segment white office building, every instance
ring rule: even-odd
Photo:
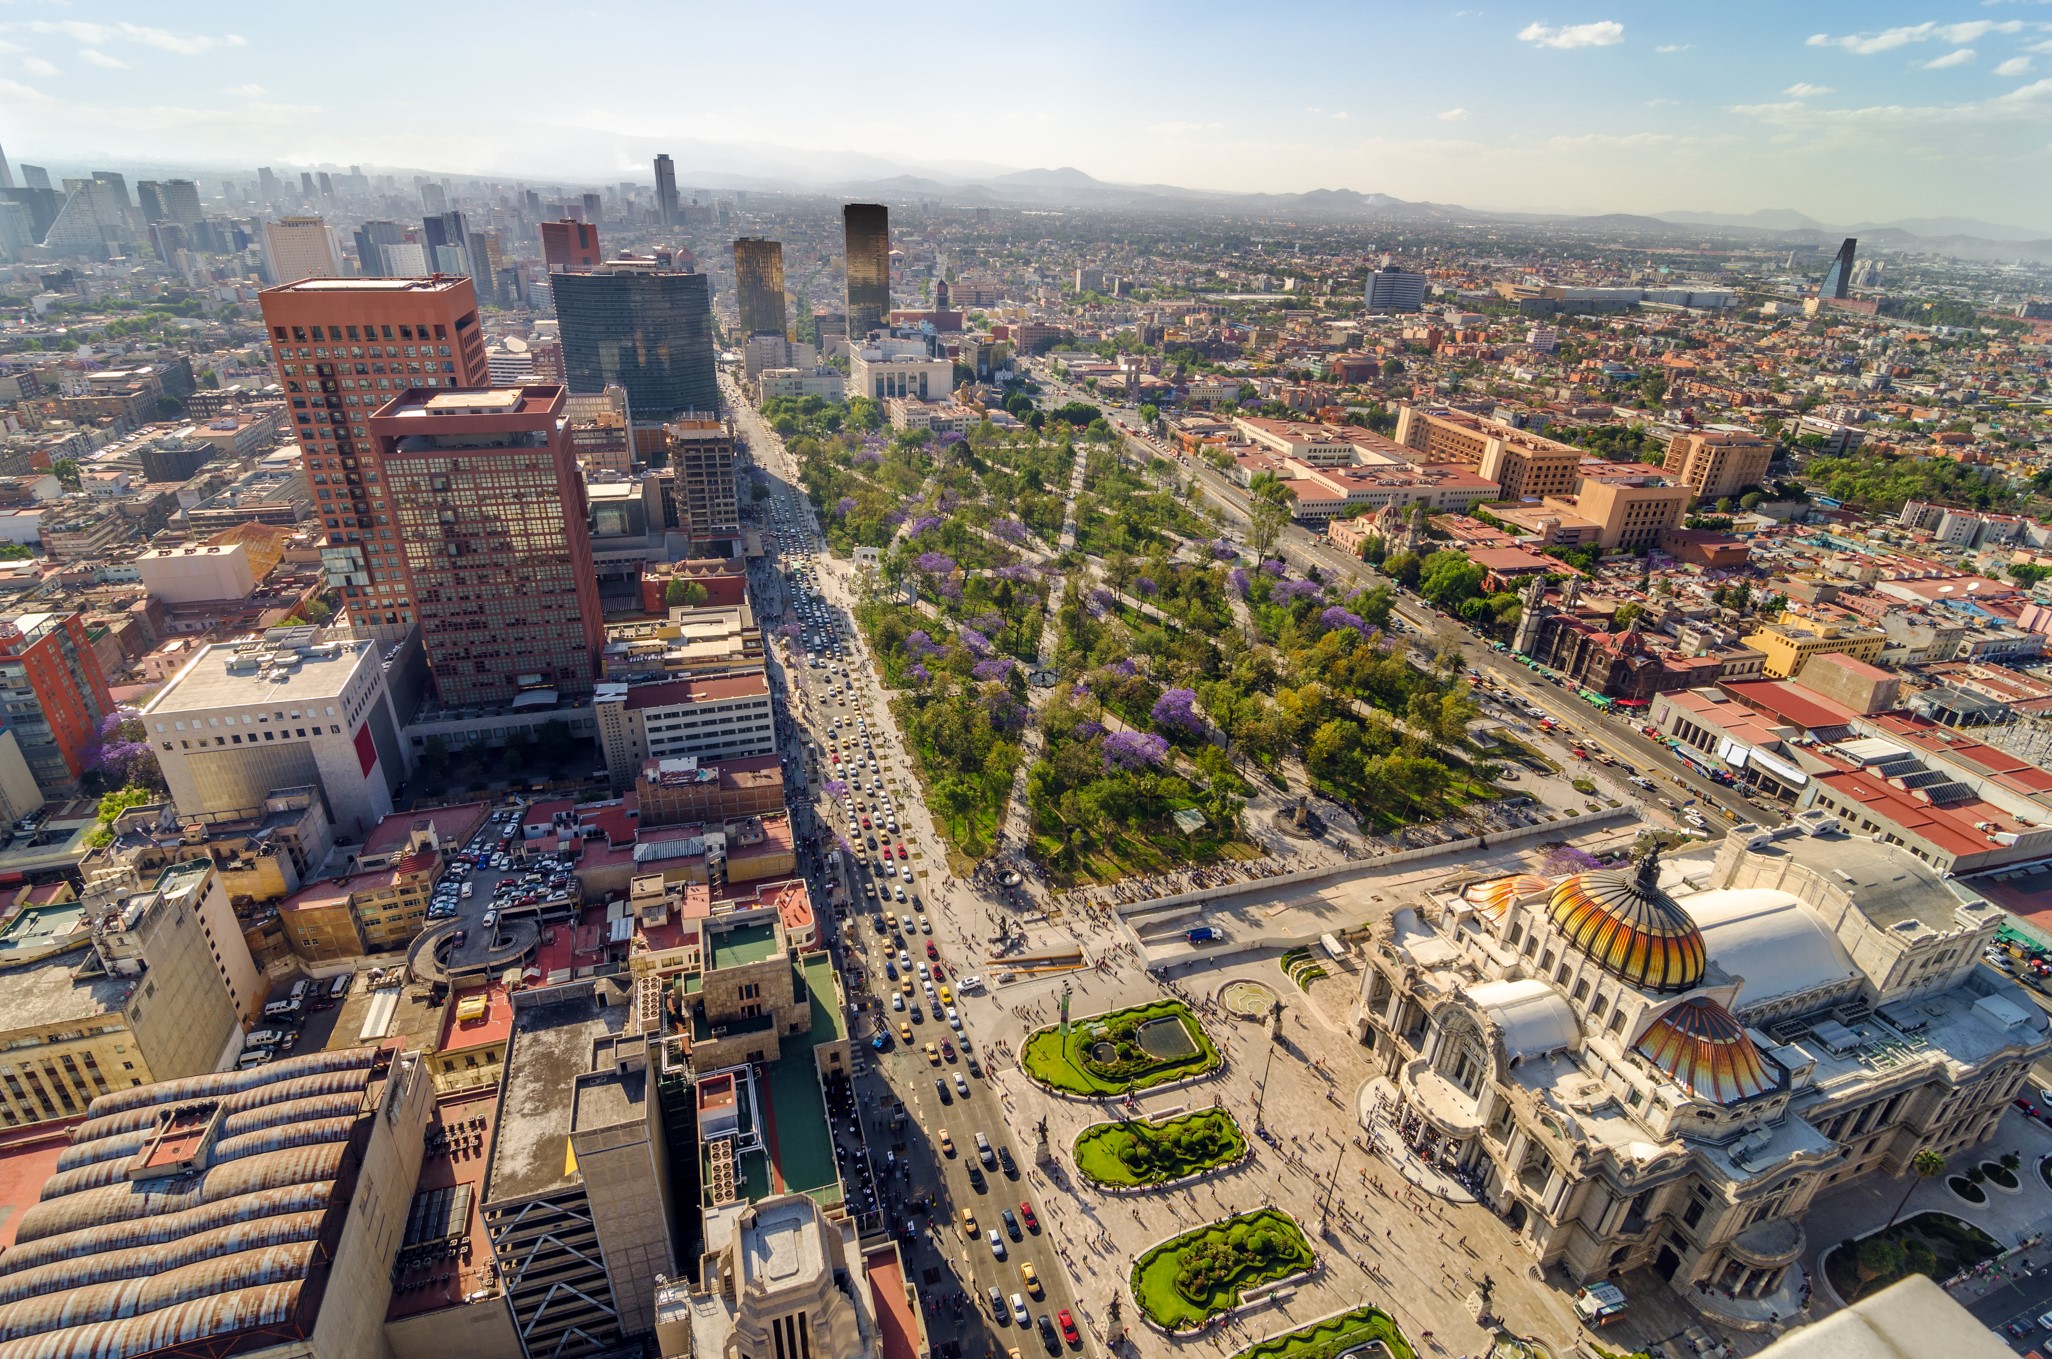
[[[186,818],[208,820],[259,814],[270,791],[310,784],[322,789],[330,820],[341,838],[360,838],[393,809],[392,789],[406,778],[407,758],[377,648],[369,642],[320,640],[317,628],[279,628],[243,641],[210,646],[199,652],[143,710],[142,717],[178,812]]]

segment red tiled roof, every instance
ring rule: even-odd
[[[629,689],[625,705],[629,710],[765,696],[768,692],[766,676],[760,673],[681,679],[634,686]]]

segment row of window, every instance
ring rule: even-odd
[[[325,338],[331,342],[347,340],[430,340],[430,323],[416,325],[400,324],[396,326],[389,324],[355,326],[290,326],[290,335],[286,326],[272,326],[274,342],[282,347],[289,338],[295,344],[322,341],[325,328]],[[440,324],[432,324],[432,339],[443,340],[448,339],[447,328]],[[281,348],[278,352],[282,355],[289,354],[289,350]]]

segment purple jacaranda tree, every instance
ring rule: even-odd
[[[1541,863],[1545,873],[1552,876],[1562,877],[1599,868],[1601,863],[1592,855],[1571,845],[1562,844],[1551,848]]]
[[[1165,739],[1155,734],[1120,730],[1105,737],[1100,748],[1106,770],[1122,770],[1129,771],[1158,766],[1167,755],[1168,745]]]
[[[1285,563],[1278,559],[1271,559],[1261,562],[1258,569],[1265,574],[1278,579],[1284,576],[1288,570]]]
[[[1087,719],[1079,723],[1074,730],[1075,737],[1080,740],[1087,740],[1094,739],[1104,733],[1105,728],[1102,723]]]
[[[1002,689],[986,690],[985,704],[993,731],[1008,739],[1015,738],[1023,732],[1026,720],[1026,710],[1009,691]]]
[[[923,664],[915,663],[907,668],[907,676],[917,685],[923,686],[929,683],[932,678],[931,672]]]
[[[957,567],[955,560],[944,553],[932,551],[920,554],[915,560],[915,565],[921,572],[938,577],[952,575]]]
[[[912,631],[904,640],[903,648],[907,654],[917,658],[924,658],[937,653],[940,649],[924,629]]]
[[[1191,735],[1201,734],[1205,726],[1203,718],[1195,711],[1196,695],[1192,689],[1178,687],[1165,690],[1152,708],[1150,715],[1156,724],[1168,730]]]
[[[882,453],[873,449],[866,448],[856,453],[851,461],[857,466],[875,466],[880,464],[882,460]]]
[[[1230,543],[1222,539],[1215,539],[1210,545],[1211,553],[1217,560],[1224,561],[1235,560],[1238,555],[1237,549]]]
[[[1320,622],[1328,629],[1350,629],[1366,637],[1370,631],[1364,620],[1358,615],[1340,606],[1335,605],[1327,608],[1320,614]]]
[[[1246,569],[1239,567],[1235,567],[1229,572],[1228,579],[1229,586],[1239,595],[1244,598],[1248,595],[1250,587],[1250,579]]]
[[[1009,658],[994,657],[977,662],[972,668],[972,676],[979,681],[1003,680],[1008,676],[1014,664]]]
[[[1016,545],[1027,542],[1030,536],[1029,531],[1020,521],[1010,518],[1003,518],[993,522],[988,529],[993,535]]]
[[[1321,587],[1314,582],[1303,580],[1287,580],[1276,586],[1270,598],[1280,603],[1293,603],[1306,600],[1315,601],[1322,600],[1323,594]]]
[[[1153,579],[1145,576],[1135,577],[1133,584],[1134,592],[1143,597],[1152,597],[1159,593],[1159,587]]]
[[[943,522],[940,516],[928,514],[920,516],[911,521],[907,531],[909,536],[915,538],[939,528]]]
[[[844,518],[857,507],[858,503],[857,499],[853,497],[843,497],[836,501],[835,512],[838,517]]]
[[[988,656],[993,649],[988,637],[974,627],[963,627],[957,634],[959,642],[975,656]]]

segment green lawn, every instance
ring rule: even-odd
[[[1388,1314],[1371,1306],[1362,1306],[1268,1338],[1239,1352],[1233,1359],[1330,1359],[1376,1339],[1387,1346],[1394,1359],[1414,1359],[1414,1349]]]
[[[1136,1261],[1131,1274],[1131,1291],[1137,1306],[1155,1323],[1169,1330],[1187,1330],[1239,1304],[1244,1290],[1281,1279],[1311,1267],[1316,1255],[1301,1229],[1289,1215],[1277,1209],[1260,1209],[1183,1233],[1147,1251]]]
[[[1179,1001],[1167,999],[1072,1021],[1066,1045],[1056,1025],[1030,1034],[1019,1057],[1028,1075],[1054,1089],[1087,1096],[1114,1095],[1216,1070],[1220,1060],[1217,1050],[1189,1009]],[[1135,1031],[1147,1021],[1171,1017],[1179,1019],[1197,1052],[1186,1056],[1160,1059],[1140,1049],[1134,1038]],[[1100,1062],[1090,1051],[1099,1041],[1094,1032],[1102,1025],[1117,1051],[1110,1063]]]
[[[1159,1123],[1133,1121],[1096,1124],[1081,1131],[1074,1145],[1074,1157],[1079,1173],[1105,1186],[1136,1187],[1162,1183],[1238,1160],[1248,1148],[1244,1135],[1229,1111],[1208,1108]]]

